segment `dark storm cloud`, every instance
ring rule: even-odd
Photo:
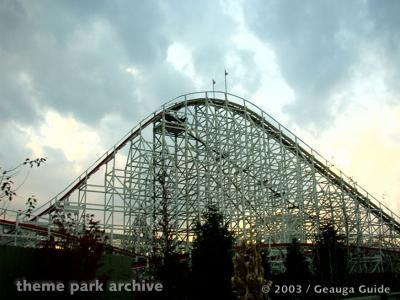
[[[53,108],[62,113],[72,113],[80,120],[89,124],[96,124],[106,113],[117,113],[128,119],[137,114],[141,99],[134,96],[150,95],[145,104],[153,103],[152,111],[164,101],[181,93],[194,91],[193,83],[183,74],[165,65],[168,46],[177,41],[181,42],[192,50],[193,63],[196,70],[196,76],[209,79],[221,75],[226,66],[225,55],[234,48],[231,38],[236,24],[222,11],[221,4],[215,1],[198,2],[122,1],[3,1],[0,8],[2,41],[1,46],[1,79],[0,100],[3,104],[2,115],[2,122],[19,119],[31,125],[38,117],[41,109]],[[248,64],[255,61],[249,52],[237,51],[244,63]],[[140,77],[130,76],[123,69],[131,66],[139,71]],[[249,88],[254,90],[261,84],[253,78],[249,81]],[[30,79],[28,83],[20,78]]]
[[[230,39],[235,28],[229,16],[222,14],[220,4],[214,1],[200,2],[124,1],[5,1],[0,2],[0,99],[1,107],[0,114],[3,142],[0,150],[1,166],[31,155],[28,145],[31,134],[19,131],[20,126],[32,129],[33,134],[39,134],[45,111],[52,109],[65,116],[72,115],[79,121],[88,124],[93,128],[101,124],[114,125],[130,123],[132,127],[141,119],[156,109],[164,102],[181,94],[194,91],[193,81],[166,61],[168,47],[176,41],[191,46],[197,76],[211,78],[217,69],[222,74],[224,67],[224,57],[231,44]],[[100,133],[102,146],[108,148],[125,133],[126,128],[115,128]],[[66,164],[66,158],[44,148],[50,161],[58,160],[60,165]],[[101,122],[108,115],[117,115],[116,121]],[[57,181],[62,174],[49,170],[56,175],[52,180]],[[129,74],[125,68],[133,68],[138,74]]]
[[[132,120],[132,128],[138,120],[143,105],[134,97],[140,88],[140,94],[146,94],[146,89],[154,90],[158,82],[151,82],[151,75],[163,73],[163,69],[154,66],[161,65],[167,44],[160,34],[162,19],[158,13],[157,4],[149,1],[133,3],[129,2],[130,6],[124,8],[117,2],[101,2],[73,1],[0,1],[0,133],[2,138],[0,145],[0,167],[11,167],[32,154],[28,146],[30,135],[20,129],[32,126],[34,132],[39,133],[42,114],[48,109],[54,109],[62,115],[72,114],[80,121],[94,126],[108,113],[120,114],[124,119]],[[36,193],[38,187],[42,188],[41,195],[54,194],[54,188],[61,190],[67,182],[73,180],[73,166],[59,150],[44,147],[45,155],[49,158],[47,171],[48,179],[43,187],[34,177],[30,188]],[[119,128],[113,128],[106,136],[102,135],[103,147],[108,148],[126,133]],[[180,84],[179,74],[168,72],[166,81],[171,88]],[[127,73],[124,69],[132,65],[140,71],[140,80]],[[85,168],[98,157],[91,157]],[[147,83],[145,89],[138,85],[143,82]],[[159,80],[164,81],[161,74]]]
[[[399,103],[400,95],[400,29],[400,1],[391,0],[383,2],[373,1],[371,0],[367,2],[368,17],[371,19],[371,36],[372,46],[377,53],[379,53],[384,61],[387,70],[385,79],[389,89],[395,93],[395,98]]]
[[[132,97],[132,91],[138,88],[136,82],[123,70],[123,66],[138,65],[142,69],[147,69],[148,65],[157,64],[161,62],[167,45],[163,38],[159,36],[158,29],[162,20],[159,14],[154,13],[158,7],[148,1],[138,3],[124,9],[116,2],[109,6],[104,4],[93,6],[74,1],[26,2],[22,3],[11,1],[2,3],[1,10],[2,19],[1,28],[5,33],[1,49],[2,73],[2,88],[0,93],[1,101],[5,103],[3,111],[3,118],[15,119],[18,113],[34,118],[37,113],[32,100],[25,96],[17,80],[22,73],[33,79],[31,83],[37,94],[36,100],[39,107],[51,107],[62,112],[71,112],[81,120],[88,123],[93,123],[109,112],[117,112],[128,116],[135,113],[134,106],[135,101]]]
[[[260,77],[260,71],[257,67],[254,57],[254,53],[247,50],[237,49],[233,39],[237,32],[238,24],[224,11],[221,1],[165,1],[162,6],[169,34],[172,40],[181,42],[186,46],[190,48],[196,73],[208,83],[203,89],[211,90],[211,78],[216,79],[217,83],[216,87],[219,91],[224,89],[223,80],[225,67],[230,71],[230,82],[243,84],[249,91],[254,93],[261,84]],[[231,52],[235,52],[239,60],[236,65],[229,65],[225,57]],[[241,77],[233,77],[236,69],[241,68],[239,67],[244,66],[246,74],[241,74]]]
[[[278,64],[285,79],[294,90],[296,97],[294,102],[286,106],[286,110],[294,120],[300,123],[305,121],[310,124],[321,125],[327,125],[332,119],[335,112],[332,108],[335,100],[333,95],[346,89],[352,78],[352,73],[359,63],[362,55],[370,51],[382,62],[386,63],[386,84],[390,89],[398,88],[400,52],[399,41],[400,5],[398,1],[316,1],[255,1],[245,3],[245,10],[246,22],[259,37],[275,51]],[[341,99],[341,103],[335,103],[344,107],[346,99]]]
[[[239,82],[253,93],[261,85],[259,70],[252,51],[235,49],[233,38],[238,24],[224,12],[220,1],[136,1],[2,1],[0,5],[0,32],[2,37],[0,62],[1,66],[0,81],[1,121],[14,120],[31,124],[40,116],[40,109],[53,108],[63,113],[71,112],[84,123],[96,124],[106,113],[117,113],[128,119],[149,107],[154,109],[162,102],[180,93],[193,90],[193,84],[186,76],[167,65],[165,61],[168,46],[177,41],[190,48],[197,76],[207,80],[219,76],[218,85],[222,81],[227,52],[234,51],[244,69],[241,73],[230,70],[230,82]],[[328,122],[332,116],[331,108],[334,93],[346,87],[351,77],[352,68],[359,62],[361,48],[367,46],[369,40],[374,41],[374,49],[381,51],[392,71],[387,74],[387,81],[397,86],[399,59],[399,33],[394,29],[399,27],[399,5],[397,1],[385,1],[383,5],[374,1],[358,1],[334,3],[327,1],[255,1],[243,2],[247,25],[267,44],[274,50],[283,76],[295,91],[296,100],[285,109],[298,121],[309,120],[319,115],[317,123]],[[140,77],[131,76],[123,70],[130,65],[139,71]],[[143,98],[149,96],[143,108]]]
[[[246,2],[245,13],[247,23],[258,36],[274,50],[278,64],[284,77],[295,92],[296,100],[286,108],[293,118],[299,122],[318,119],[318,123],[323,124],[331,119],[330,110],[333,93],[345,85],[351,70],[352,64],[356,64],[358,59],[357,53],[358,39],[361,30],[357,24],[363,18],[362,4],[355,1],[338,3],[330,1],[256,1]]]
[[[26,24],[26,13],[19,3],[14,1],[2,1],[0,4],[0,35],[1,39],[0,44],[0,101],[1,105],[0,114],[0,125],[3,127],[7,120],[13,120],[30,123],[34,121],[37,116],[35,104],[29,93],[29,88],[26,81],[24,82],[22,74],[24,67],[18,63],[19,59],[16,49],[23,49],[25,45],[23,41],[28,39],[32,32]]]
[[[193,80],[166,61],[169,46],[177,42],[187,48],[193,59],[194,76],[205,84],[200,89],[211,89],[211,78],[217,79],[217,89],[223,89],[223,69],[229,69],[229,87],[242,86],[246,96],[254,94],[261,85],[260,67],[251,49],[238,48],[235,39],[240,23],[225,12],[223,1],[104,1],[2,0],[0,4],[0,140],[0,165],[11,165],[32,154],[26,146],[31,136],[20,128],[32,128],[33,135],[39,134],[45,111],[52,109],[65,116],[72,115],[79,121],[90,125],[101,138],[101,147],[108,148],[124,134],[127,127],[132,127],[164,102],[181,94],[194,91]],[[251,0],[239,2],[243,6],[246,26],[274,51],[279,69],[287,82],[295,92],[295,100],[285,108],[293,120],[303,124],[326,125],[333,116],[332,108],[335,93],[346,88],[352,78],[352,71],[361,62],[361,52],[370,51],[379,56],[386,66],[385,81],[392,90],[398,90],[400,64],[399,37],[399,1],[277,1]],[[44,147],[45,156],[50,157],[47,172],[51,179],[42,186],[39,180],[35,185],[41,191],[54,184],[59,191],[67,179],[71,180],[73,171],[62,150]],[[138,72],[131,74],[125,68],[132,68]]]

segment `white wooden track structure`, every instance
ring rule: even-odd
[[[136,126],[117,144],[100,158],[69,186],[59,194],[34,212],[34,217],[27,223],[46,228],[49,235],[55,229],[50,217],[61,204],[64,212],[69,213],[79,222],[86,213],[94,214],[114,247],[145,256],[151,252],[155,239],[161,235],[159,223],[162,216],[162,204],[167,207],[178,251],[189,252],[194,235],[194,225],[210,203],[217,206],[223,214],[231,229],[239,239],[243,238],[259,242],[272,249],[270,253],[283,253],[284,246],[294,238],[298,238],[303,245],[312,247],[315,235],[319,233],[321,225],[331,223],[343,235],[352,255],[350,268],[351,272],[380,272],[394,260],[393,252],[399,256],[400,246],[400,218],[273,118],[251,102],[231,94],[220,92],[201,92],[183,95],[167,103]],[[38,241],[38,236],[46,237],[46,233],[22,234],[28,229],[11,231],[12,225],[3,223],[1,242]]]

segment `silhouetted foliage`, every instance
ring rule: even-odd
[[[233,275],[232,250],[234,241],[233,235],[228,229],[228,225],[224,223],[222,214],[214,207],[210,206],[204,216],[204,224],[198,223],[195,229],[195,233],[196,237],[193,244],[192,257],[192,290],[194,299],[232,299],[231,284],[231,279]]]
[[[158,299],[185,299],[188,292],[188,284],[189,270],[188,266],[187,261],[182,259],[178,253],[174,253],[167,256],[161,262],[156,265],[155,276],[156,281],[161,281],[163,285],[163,289],[161,293],[156,291],[150,298],[154,300],[156,296]]]
[[[301,248],[298,240],[295,237],[287,248],[287,253],[285,263],[286,271],[285,273],[288,283],[293,284],[300,284],[309,283],[311,276],[310,267],[305,255]]]
[[[262,261],[262,264],[264,272],[264,279],[269,280],[272,278],[272,272],[271,265],[269,257],[269,250],[264,248],[265,249],[260,249],[260,253]]]
[[[37,202],[37,200],[33,194],[32,196],[27,199],[26,203],[26,207],[27,207],[25,211],[21,212],[23,216],[23,218],[27,221],[29,220],[32,214],[32,213],[36,206]]]
[[[160,208],[158,212],[161,217],[155,229],[155,238],[151,260],[151,273],[156,281],[161,281],[163,285],[163,292],[146,293],[149,295],[140,295],[140,299],[185,299],[187,293],[189,270],[187,260],[183,260],[181,254],[177,252],[177,245],[174,232],[175,224],[171,214],[171,198],[166,181],[167,174],[161,171],[157,178],[158,182],[161,186],[162,196],[160,202]]]
[[[6,208],[7,204],[13,200],[13,198],[17,196],[17,192],[20,187],[24,184],[27,177],[25,177],[24,181],[15,187],[15,183],[14,179],[17,175],[20,169],[25,166],[30,166],[30,168],[37,167],[46,162],[47,158],[37,158],[33,160],[26,158],[25,161],[12,168],[8,170],[3,170],[0,166],[0,203],[2,210],[0,211],[0,215],[4,213],[4,209]],[[36,198],[33,194],[32,196],[28,198],[26,205],[29,207],[25,212],[19,211],[25,218],[29,218],[32,212],[36,202]]]
[[[318,280],[325,284],[333,285],[345,282],[347,275],[347,250],[344,241],[345,240],[343,235],[339,235],[332,224],[329,224],[322,226],[320,234],[316,236],[316,241],[314,261],[315,271]]]
[[[100,265],[100,260],[105,250],[106,237],[103,230],[100,229],[99,221],[94,221],[94,215],[84,214],[80,221],[74,219],[70,213],[64,214],[63,204],[59,204],[55,212],[52,216],[52,222],[58,227],[50,238],[42,243],[42,248],[46,253],[62,252],[68,259],[68,265],[61,271],[64,275],[65,279],[84,280],[90,280],[96,277],[96,271]]]

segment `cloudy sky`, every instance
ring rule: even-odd
[[[208,1],[108,1],[0,0],[0,167],[10,168],[26,158],[47,157],[49,163],[26,174],[24,169],[20,173],[21,181],[28,175],[26,183],[19,191],[21,196],[36,195],[42,203],[60,191],[143,118],[168,100],[184,93],[211,89],[211,78],[217,80],[216,89],[223,90],[224,67],[229,71],[229,91],[252,101],[264,109],[396,212],[400,212],[400,59],[400,1],[393,0],[309,1],[256,0]],[[15,203],[22,203],[24,198],[17,198]]]

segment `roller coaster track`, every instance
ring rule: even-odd
[[[391,228],[398,233],[400,233],[400,218],[393,213],[383,205],[341,172],[336,172],[328,166],[327,161],[315,151],[267,114],[268,119],[275,121],[271,122],[264,117],[251,110],[246,106],[251,102],[233,95],[223,93],[225,99],[219,99],[209,98],[209,95],[213,95],[213,92],[204,92],[205,97],[197,98],[186,100],[190,96],[198,94],[196,93],[190,94],[178,97],[166,104],[159,110],[148,117],[137,126],[130,131],[124,138],[90,167],[68,187],[54,198],[37,209],[34,216],[30,221],[35,221],[39,218],[54,211],[57,203],[66,200],[75,191],[84,185],[90,177],[98,171],[103,166],[113,159],[119,150],[123,148],[140,134],[143,129],[161,119],[166,109],[170,111],[175,111],[185,106],[203,105],[207,100],[209,104],[228,108],[236,113],[241,114],[245,111],[251,118],[255,125],[267,131],[269,135],[278,140],[289,150],[295,155],[300,157],[311,165],[321,174],[332,183],[353,197],[355,197],[360,204],[378,218],[382,220]],[[243,100],[243,104],[234,103],[227,100],[228,95]],[[184,101],[175,102],[177,98],[181,100],[184,96]]]
[[[49,235],[49,231],[48,227],[28,223],[20,222],[5,220],[0,220],[0,225],[7,226],[12,228],[11,232],[14,232],[17,227],[20,229],[26,230],[44,235]],[[66,240],[78,241],[80,239],[73,235],[60,232],[59,230],[51,230],[50,235],[53,236],[62,238]],[[110,245],[106,244],[105,245],[109,246],[112,252],[130,256],[135,257],[140,255],[124,249]]]

